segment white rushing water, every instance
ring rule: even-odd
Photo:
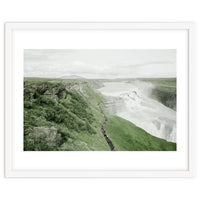
[[[149,133],[157,137],[162,138],[168,141],[176,142],[176,112],[150,97],[150,94],[154,86],[151,83],[137,80],[130,83],[122,82],[105,82],[103,87],[99,89],[102,94],[107,97],[108,108],[118,116],[123,118],[133,123],[137,126],[143,129]]]

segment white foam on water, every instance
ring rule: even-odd
[[[151,92],[154,87],[154,85],[148,82],[140,81],[141,80],[136,80],[129,83],[123,82],[105,82],[102,88],[98,89],[103,95],[107,97],[108,101],[108,105],[111,110],[118,116],[123,118],[133,123],[137,126],[143,129],[147,132],[157,137],[162,138],[168,141],[176,142],[176,111],[173,110],[165,106],[159,102],[151,98],[150,95]]]

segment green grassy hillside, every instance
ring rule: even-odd
[[[128,151],[126,150],[133,151],[172,151],[176,150],[176,145],[175,143],[167,142],[164,140],[153,136],[149,134],[142,129],[129,122],[128,121],[116,116],[110,116],[107,124],[105,128],[109,134],[110,138],[115,146],[117,150],[122,151]]]
[[[37,79],[24,79],[24,150],[29,151],[109,151],[110,149],[101,132],[101,125],[104,121],[104,117],[100,112],[97,104],[104,101],[104,99],[99,93],[95,92],[95,88],[99,87],[101,83],[97,80],[81,80]],[[120,151],[149,151],[176,150],[176,144],[154,137],[149,134],[128,121],[112,115],[103,107],[109,120],[105,128],[116,149]]]

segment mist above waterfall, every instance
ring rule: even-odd
[[[172,142],[176,142],[176,111],[173,110],[167,107],[156,100],[152,99],[150,95],[155,86],[149,82],[138,80],[132,81],[125,81],[105,82],[103,87],[98,90],[106,97],[109,110],[118,116],[123,118],[133,123],[137,126],[143,129],[152,135]]]

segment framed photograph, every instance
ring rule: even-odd
[[[5,23],[5,177],[192,177],[195,173],[195,99],[194,32],[194,25],[190,23]]]

